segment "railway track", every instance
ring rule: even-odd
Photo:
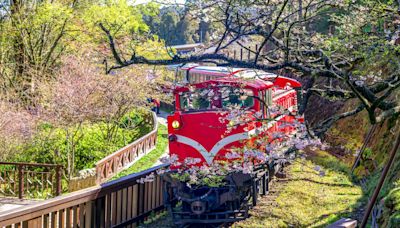
[[[270,183],[270,190],[266,196],[259,196],[258,205],[254,207],[250,210],[250,215],[256,215],[261,213],[268,214],[272,211],[265,211],[265,207],[270,208],[277,206],[276,200],[279,195],[286,185],[288,181],[288,177],[279,178],[274,176]],[[158,219],[153,222],[148,224],[144,224],[138,227],[145,228],[158,228],[162,227],[169,228],[177,227],[173,223],[171,218],[169,214],[166,215]],[[206,228],[218,228],[237,227],[241,227],[236,223],[222,223],[224,224],[210,225]],[[205,228],[204,224],[197,225],[191,224],[184,227],[187,228]]]
[[[287,184],[290,180],[285,171],[282,172],[284,173],[280,173],[272,178],[272,179],[269,183],[269,190],[266,196],[259,196],[259,197],[257,201],[257,205],[254,207],[249,211],[250,217],[253,216],[273,216],[273,212],[272,209],[279,206],[277,201],[276,200],[285,188]],[[241,221],[237,221],[239,222],[228,224],[228,226],[220,226],[223,227],[242,227],[241,225]],[[286,169],[285,167],[284,170]]]

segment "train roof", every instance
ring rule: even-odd
[[[225,78],[220,78],[190,85],[191,86],[193,86],[197,88],[205,88],[209,86],[214,84],[217,85],[227,85],[231,86],[249,88],[259,90],[264,90],[270,88],[271,88],[275,85],[272,82],[259,79],[244,79],[240,78],[224,77]],[[175,89],[175,93],[184,92],[188,91],[189,90],[189,86],[181,86],[183,87],[178,87]]]
[[[283,88],[289,86],[293,88],[297,88],[301,87],[301,83],[292,78],[286,77],[272,73],[261,70],[245,68],[220,67],[216,66],[201,66],[197,64],[190,63],[180,67],[183,70],[188,70],[193,73],[197,73],[217,75],[226,76],[232,76],[236,78],[255,79],[257,78],[273,82],[275,86]],[[174,65],[176,68],[180,66]]]
[[[274,75],[267,76],[263,77],[263,80],[267,80],[273,82],[275,86],[283,88],[289,86],[293,88],[299,88],[301,87],[301,83],[295,79],[283,76],[274,74]]]
[[[194,73],[199,72],[207,74],[207,73],[212,74],[220,74],[225,76],[232,75],[243,70],[243,68],[222,67],[212,66],[191,66],[193,67],[189,67],[186,69],[191,71],[190,72]]]

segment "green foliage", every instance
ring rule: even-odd
[[[199,180],[195,181],[191,179],[190,174],[186,172],[182,172],[184,173],[179,173],[173,174],[170,176],[174,179],[183,182],[188,182],[186,183],[192,184],[196,186],[201,186],[216,187],[220,187],[224,184],[225,176],[220,176],[215,174],[209,175],[203,175],[205,176],[199,178]]]
[[[16,154],[11,160],[24,162],[28,161],[42,163],[54,163],[63,164],[65,170],[68,166],[68,156],[73,156],[69,152],[73,148],[75,158],[73,159],[75,170],[79,170],[93,167],[96,162],[111,153],[134,141],[140,137],[148,133],[151,128],[144,120],[143,113],[137,112],[130,112],[119,124],[119,127],[112,141],[107,141],[105,130],[107,125],[103,122],[91,123],[85,123],[77,128],[72,127],[68,128],[60,128],[52,126],[50,123],[44,122],[39,125],[39,130],[32,141],[20,147],[22,152]]]
[[[315,163],[335,172],[338,172],[349,175],[350,174],[349,170],[349,166],[342,162],[339,162],[337,158],[323,151],[317,151],[314,153],[318,154],[315,156],[311,156],[310,160],[314,162]]]
[[[383,227],[393,228],[395,227],[399,227],[400,225],[400,188],[395,188],[390,191],[390,192],[385,198],[385,206],[384,215],[386,218],[387,224],[383,224]]]
[[[148,26],[144,22],[142,19],[142,14],[138,8],[129,4],[127,0],[109,0],[102,3],[94,4],[85,11],[84,18],[85,22],[89,24],[89,29],[99,30],[98,24],[101,23],[109,29],[111,34],[117,38],[121,35],[131,34],[139,32],[143,32],[148,30]],[[143,6],[139,8],[143,10],[148,14],[151,10],[155,10],[153,3],[150,9],[148,9]]]
[[[175,45],[195,43],[200,42],[207,43],[210,39],[210,34],[212,34],[214,29],[212,24],[203,20],[198,20],[197,18],[193,18],[189,15],[184,15],[185,7],[169,7],[162,7],[158,15],[145,16],[145,21],[150,27],[151,32],[157,35],[165,41],[169,45]]]
[[[364,151],[363,155],[362,156],[363,159],[369,159],[373,156],[373,152],[371,148],[366,148]]]
[[[54,69],[60,61],[60,57],[67,49],[68,43],[71,39],[73,30],[71,26],[74,16],[74,9],[71,5],[61,1],[37,1],[29,3],[25,1],[11,1],[11,10],[6,12],[2,9],[2,16],[0,20],[0,83],[2,86],[2,98],[17,97],[28,103],[32,102],[33,96],[37,96],[34,91],[34,87],[37,82],[51,78],[50,71]]]
[[[141,158],[130,167],[127,169],[122,171],[112,178],[112,180],[114,180],[130,174],[142,171],[151,168],[159,159],[166,151],[168,146],[167,132],[167,128],[163,125],[159,124],[158,134],[156,148]]]
[[[157,36],[152,36],[154,37],[150,37],[144,41],[135,41],[131,44],[137,55],[144,56],[149,59],[169,59],[170,57],[167,52],[164,41],[159,41],[159,40]]]
[[[225,178],[225,176],[221,176],[215,175],[213,176],[209,176],[201,179],[200,184],[201,185],[212,187],[220,187],[222,184]]]

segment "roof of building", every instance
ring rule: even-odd
[[[178,45],[170,46],[171,48],[175,48],[176,50],[191,49],[192,49],[203,46],[203,44],[201,43],[196,43],[192,44],[188,44]]]

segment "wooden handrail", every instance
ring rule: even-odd
[[[162,189],[163,184],[161,178],[156,171],[168,167],[168,165],[160,165],[141,172],[132,174],[107,183],[43,201],[36,204],[8,211],[0,214],[0,227],[21,224],[27,224],[27,227],[51,227],[64,227],[76,227],[79,223],[79,227],[110,227],[140,218],[162,208],[163,208]],[[138,180],[152,174],[156,177],[153,182],[138,183]]]
[[[24,166],[41,167],[63,167],[62,165],[56,164],[39,163],[35,163],[13,162],[0,162],[0,165],[13,165],[17,166],[20,165]]]
[[[136,159],[140,156],[149,152],[155,148],[157,138],[158,124],[157,118],[156,114],[152,111],[153,127],[152,131],[147,134],[124,147],[109,155],[96,163],[96,183],[100,184],[106,181],[111,178],[119,172],[124,169],[132,165]]]
[[[2,195],[15,197],[16,195],[20,199],[24,199],[26,192],[30,193],[32,198],[37,198],[36,194],[40,195],[49,194],[46,196],[60,196],[62,191],[61,180],[63,166],[58,164],[47,164],[19,162],[0,162],[0,167],[3,166],[0,170],[0,188],[2,191]],[[47,169],[44,171],[39,171],[29,168],[42,168]]]

